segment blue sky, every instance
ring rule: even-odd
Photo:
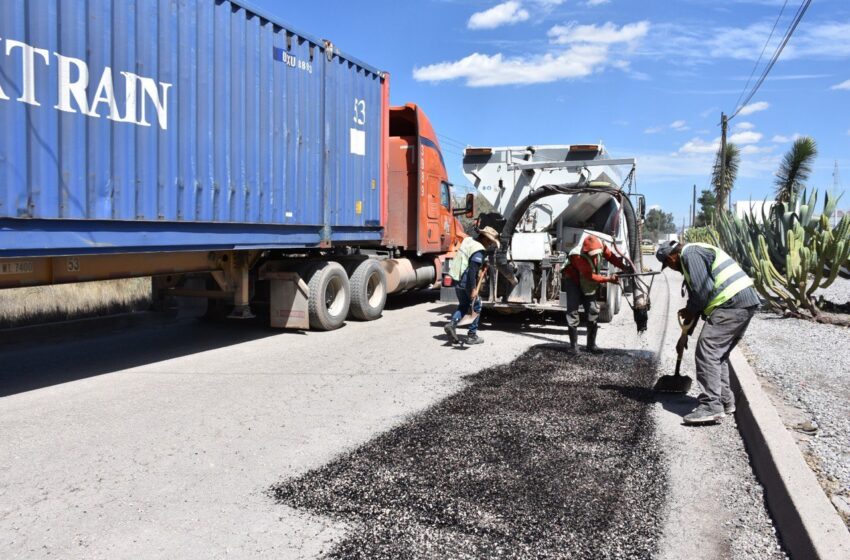
[[[732,112],[786,0],[394,0],[316,2],[253,0],[253,4],[301,31],[332,40],[343,51],[390,73],[392,103],[416,102],[426,111],[438,132],[452,181],[467,184],[460,170],[462,145],[588,144],[602,140],[614,157],[638,157],[638,186],[651,204],[673,212],[679,225],[688,212],[692,186],[706,189],[719,133],[720,111]],[[820,153],[810,185],[831,189],[836,159],[845,190],[850,184],[850,3],[845,0],[815,0],[776,66],[747,109],[730,123],[730,137],[745,151],[733,200],[760,199],[772,193],[774,171],[795,134],[810,135],[817,140]],[[764,58],[768,58],[802,0],[789,0]],[[850,208],[850,194],[840,206]]]

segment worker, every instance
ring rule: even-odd
[[[579,306],[583,304],[587,317],[587,351],[598,355],[603,352],[596,344],[598,326],[597,322],[599,311],[596,299],[600,285],[604,283],[617,283],[619,279],[616,274],[606,276],[600,274],[602,258],[622,270],[632,271],[632,265],[615,254],[594,235],[588,234],[570,253],[568,262],[563,272],[563,282],[567,303],[566,315],[570,342],[570,351],[574,353],[578,351],[577,345],[579,320]]]
[[[717,247],[702,243],[680,244],[673,240],[658,248],[655,256],[662,264],[662,268],[669,267],[683,274],[688,296],[686,307],[679,310],[678,315],[686,323],[697,320],[702,316],[706,321],[698,340],[695,353],[696,376],[702,390],[698,398],[700,404],[684,418],[685,425],[714,423],[735,411],[734,396],[730,388],[728,360],[731,352],[741,339],[761,302],[752,280],[730,256]],[[683,346],[688,341],[686,336],[678,343]]]
[[[449,323],[443,328],[453,342],[458,340],[455,330],[460,319],[471,312],[477,315],[469,325],[466,344],[473,345],[484,342],[477,334],[481,308],[481,301],[478,294],[479,274],[486,260],[486,253],[492,247],[499,247],[499,234],[494,228],[487,226],[479,230],[477,238],[468,237],[464,239],[451,262],[449,273],[453,281],[458,301],[458,307],[454,312]]]

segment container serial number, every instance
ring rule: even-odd
[[[8,262],[0,263],[0,274],[6,275],[31,274],[34,270],[33,261],[14,261],[12,262]]]

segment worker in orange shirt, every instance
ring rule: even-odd
[[[578,352],[577,344],[579,320],[579,306],[583,304],[587,317],[587,350],[594,354],[601,354],[602,350],[596,345],[597,325],[599,310],[596,300],[599,286],[604,283],[618,283],[618,276],[614,274],[607,276],[600,274],[602,259],[627,272],[632,272],[632,265],[612,252],[599,238],[591,234],[587,234],[582,243],[578,244],[570,253],[568,262],[563,271],[563,285],[566,293],[567,307],[566,315],[570,341],[570,348],[573,353]]]

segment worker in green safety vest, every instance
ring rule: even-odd
[[[486,254],[489,249],[500,245],[499,234],[494,228],[487,226],[479,230],[479,234],[476,238],[468,237],[464,239],[457,251],[450,264],[449,274],[452,279],[458,301],[458,306],[450,320],[443,328],[451,341],[459,342],[456,331],[459,321],[468,314],[475,316],[468,327],[468,332],[465,342],[469,345],[481,344],[484,340],[477,335],[479,321],[482,304],[478,293],[480,274],[485,264]]]
[[[688,293],[687,305],[677,313],[686,324],[698,320],[701,315],[706,321],[698,340],[695,355],[697,379],[702,389],[697,407],[683,419],[686,424],[698,424],[715,423],[735,411],[735,400],[729,384],[729,356],[744,334],[761,301],[753,285],[753,281],[730,256],[717,247],[702,243],[681,244],[673,240],[663,245],[657,250],[656,257],[662,264],[662,268],[669,267],[683,274]],[[687,341],[686,337],[678,343],[684,345]]]

